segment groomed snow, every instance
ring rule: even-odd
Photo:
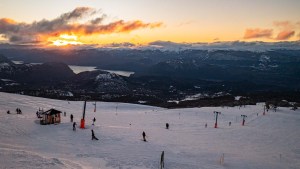
[[[270,111],[263,116],[263,104],[252,106],[226,108],[228,107],[176,109],[171,110],[148,106],[120,103],[97,102],[97,109],[95,113],[92,101],[87,104],[86,123],[86,129],[77,128],[77,131],[72,131],[72,124],[69,118],[70,114],[73,114],[78,125],[82,114],[83,102],[73,102],[55,100],[12,94],[0,93],[0,168],[48,169],[79,168],[90,169],[94,168],[101,169],[155,169],[159,168],[160,153],[165,150],[165,169],[285,169],[300,169],[300,110],[293,111],[288,108],[279,107],[277,112]],[[67,116],[62,118],[62,123],[57,125],[40,125],[35,113],[40,108],[46,110],[53,108],[67,112]],[[220,111],[218,122],[219,128],[214,128],[214,116],[213,111]],[[246,126],[241,126],[241,114],[247,115]],[[91,129],[94,129],[98,141],[91,141]],[[146,132],[148,142],[142,142],[142,131]],[[15,108],[20,108],[24,114],[15,114]],[[220,164],[220,158],[224,152],[224,165]],[[91,125],[93,117],[97,118],[95,126]],[[170,130],[165,129],[165,123],[170,123]],[[6,114],[6,110],[10,110],[11,114]],[[208,127],[204,128],[207,122]],[[227,124],[231,121],[232,125]]]

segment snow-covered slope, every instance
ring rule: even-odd
[[[31,168],[56,169],[65,168],[138,169],[155,169],[159,168],[160,153],[165,150],[165,169],[221,169],[225,168],[232,169],[281,169],[286,168],[295,169],[300,168],[300,112],[280,107],[277,112],[269,111],[264,117],[262,113],[263,109],[262,104],[240,108],[236,107],[230,108],[225,107],[180,109],[169,109],[130,104],[97,102],[96,113],[92,102],[87,102],[86,129],[78,129],[72,132],[72,124],[69,117],[72,112],[78,125],[82,114],[83,102],[72,102],[46,99],[5,93],[0,93],[0,168]],[[67,117],[62,117],[62,123],[57,125],[40,125],[35,113],[40,108],[46,109],[55,108],[67,113]],[[222,112],[218,119],[219,129],[214,129],[214,118],[213,110]],[[247,115],[246,126],[241,126],[241,114]],[[91,129],[94,129],[98,141],[91,141]],[[141,141],[142,131],[146,132],[148,142]],[[20,108],[24,114],[15,114],[15,108]],[[224,165],[220,164],[220,157],[224,154]],[[91,125],[93,117],[97,119],[95,126]],[[165,129],[165,123],[170,123],[170,130]],[[6,114],[7,110],[11,110],[11,114]],[[207,122],[208,128],[204,127]],[[227,124],[231,121],[232,125]]]

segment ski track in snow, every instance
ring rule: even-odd
[[[148,106],[120,103],[97,102],[97,109],[95,113],[93,102],[87,102],[86,121],[86,129],[79,129],[80,120],[82,115],[83,102],[54,100],[6,93],[0,93],[0,169],[13,168],[53,169],[72,168],[80,169],[84,168],[91,169],[95,168],[108,169],[155,169],[159,168],[160,153],[165,150],[165,168],[176,169],[258,169],[281,169],[285,168],[294,169],[300,169],[300,110],[293,111],[288,108],[279,108],[277,112],[269,111],[263,116],[263,103],[252,106],[240,107],[211,107],[180,109],[166,109]],[[46,110],[54,108],[67,113],[66,117],[62,116],[62,123],[57,125],[40,125],[35,113],[40,108]],[[77,123],[77,130],[73,131],[69,117],[72,112]],[[221,112],[218,119],[218,129],[214,128],[215,117],[213,111]],[[91,129],[93,129],[99,141],[91,141]],[[241,126],[241,114],[247,115],[245,126]],[[145,130],[147,142],[142,141],[141,134]],[[224,165],[219,164],[220,158],[224,152]],[[24,114],[16,114],[15,108],[20,108]],[[165,123],[170,123],[170,130],[165,129]],[[96,116],[96,124],[92,126],[92,120]],[[6,114],[6,110],[10,110],[11,114]],[[232,121],[231,127],[227,124]],[[204,127],[207,122],[208,128]]]

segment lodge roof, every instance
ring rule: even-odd
[[[62,112],[58,110],[51,108],[53,109],[48,110],[44,112],[43,113],[43,114],[47,114],[52,115],[62,113]]]

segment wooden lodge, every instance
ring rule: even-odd
[[[43,112],[39,114],[41,118],[40,119],[40,124],[44,125],[51,124],[57,124],[61,122],[61,115],[59,115],[63,112],[54,109],[50,109],[50,110]]]

